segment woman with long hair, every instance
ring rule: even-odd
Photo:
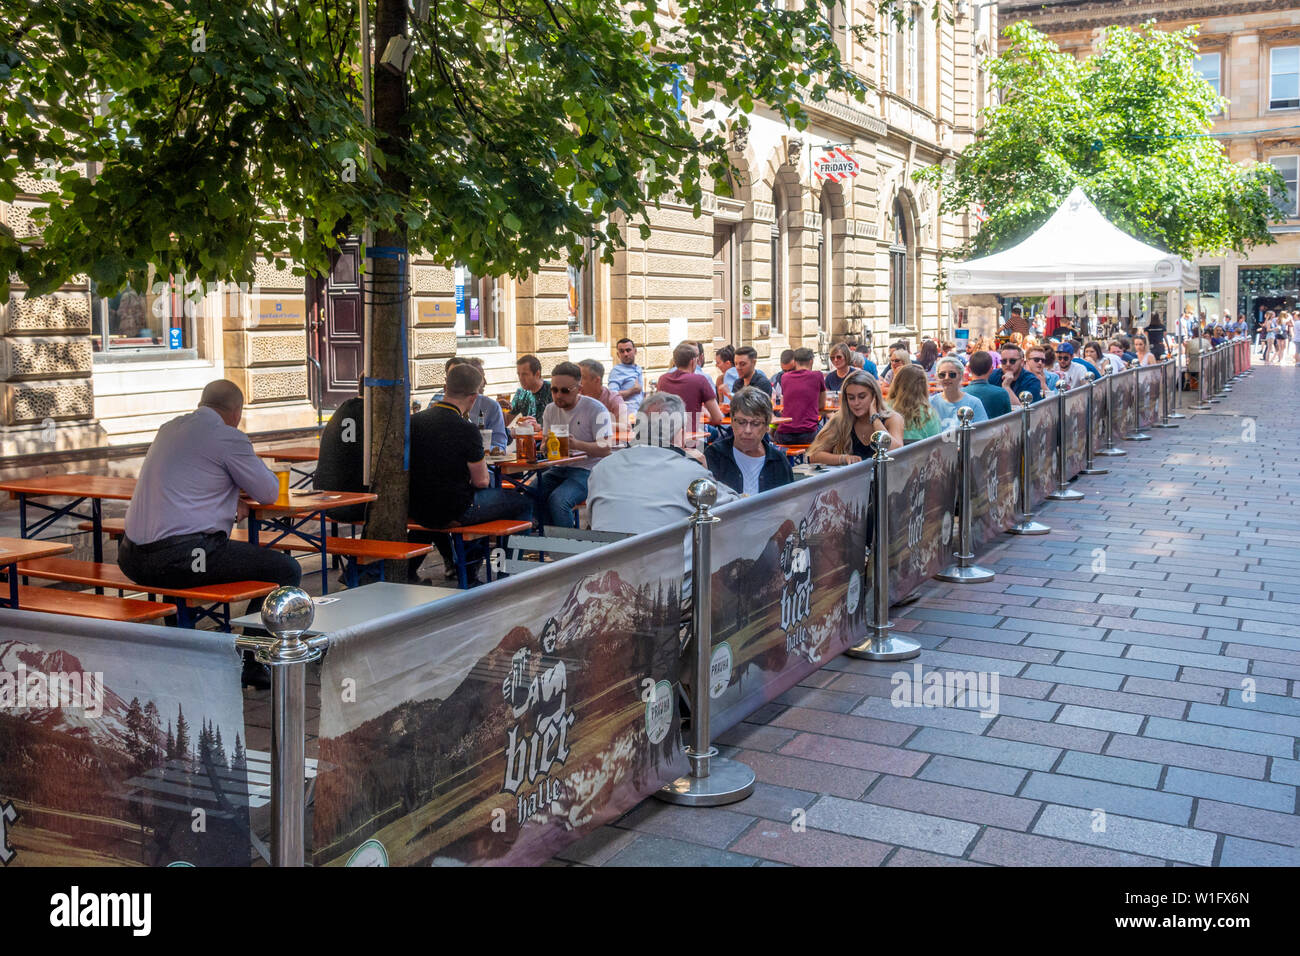
[[[1157,364],[1156,356],[1150,351],[1146,336],[1138,334],[1133,337],[1133,345],[1139,364],[1143,366]]]
[[[807,457],[813,464],[834,465],[847,465],[872,457],[876,451],[871,435],[880,429],[888,432],[893,440],[893,447],[902,446],[904,439],[903,418],[886,403],[879,382],[866,372],[857,371],[850,374],[843,383],[841,406],[820,431],[810,446]]]
[[[939,417],[930,404],[927,378],[924,371],[917,365],[898,370],[890,389],[890,402],[895,411],[903,417],[903,439],[905,444],[939,434],[942,428]]]

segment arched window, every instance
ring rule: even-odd
[[[775,223],[772,228],[771,249],[772,276],[771,281],[771,294],[772,332],[784,331],[786,324],[788,276],[788,236],[784,204],[781,197],[779,187],[774,185],[772,199],[775,212]]]
[[[893,228],[892,243],[889,250],[890,262],[890,327],[910,327],[909,288],[910,240],[902,197],[895,199],[892,210]]]

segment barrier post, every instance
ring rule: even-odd
[[[1161,364],[1160,394],[1161,416],[1161,421],[1156,423],[1151,427],[1164,429],[1180,427],[1170,421],[1170,399],[1167,373],[1170,361],[1167,357]],[[1175,381],[1177,381],[1177,369],[1175,364]]]
[[[900,661],[917,657],[920,653],[920,645],[910,640],[891,635],[889,581],[890,541],[888,507],[887,465],[892,459],[886,454],[893,440],[886,431],[877,431],[871,437],[877,451],[874,456],[873,505],[875,515],[873,567],[873,622],[871,626],[872,636],[865,641],[848,649],[845,653],[850,657],[878,661]]]
[[[1175,373],[1174,377],[1175,385],[1173,390],[1172,409],[1168,416],[1170,421],[1183,420],[1188,417],[1180,411],[1181,403],[1182,380],[1181,375],[1181,343],[1178,351],[1171,351]]]
[[[1222,399],[1219,389],[1218,376],[1220,368],[1218,349],[1212,349],[1209,354],[1209,378],[1206,392],[1207,396],[1206,401],[1211,405],[1221,403]]]
[[[266,596],[261,613],[263,624],[275,639],[272,645],[258,647],[255,658],[272,669],[271,703],[271,865],[277,867],[303,867],[305,851],[305,664],[322,656],[320,648],[301,639],[314,620],[314,605],[307,591],[294,587],[279,587]]]
[[[1046,496],[1048,499],[1062,501],[1076,501],[1083,500],[1085,496],[1080,492],[1068,487],[1066,472],[1066,423],[1065,400],[1068,385],[1063,379],[1058,382],[1057,396],[1058,408],[1057,450],[1057,488]]]
[[[1115,373],[1111,373],[1105,376],[1107,390],[1106,421],[1106,448],[1097,451],[1096,456],[1113,457],[1126,456],[1127,452],[1115,446],[1113,438],[1114,424],[1114,389],[1113,384]]]
[[[1223,398],[1233,388],[1230,378],[1230,369],[1229,365],[1230,351],[1229,347],[1226,343],[1219,348],[1219,368],[1217,377],[1218,389],[1218,397]]]
[[[1030,407],[1033,397],[1027,390],[1019,394],[1021,405],[1022,439],[1022,452],[1020,464],[1020,491],[1022,520],[1008,529],[1008,533],[1020,535],[1040,535],[1050,533],[1050,527],[1032,520],[1029,457],[1030,435]]]
[[[960,516],[958,550],[954,555],[957,561],[936,575],[937,580],[955,583],[986,583],[995,579],[995,573],[974,564],[973,543],[973,518],[971,501],[973,413],[971,409],[965,406],[957,408],[957,416],[960,422],[957,436],[959,464],[959,492],[958,505]]]
[[[1085,382],[1088,389],[1087,409],[1086,413],[1087,423],[1085,443],[1085,465],[1079,474],[1086,475],[1093,475],[1108,474],[1108,469],[1095,467],[1094,454],[1094,383],[1096,376],[1091,372],[1085,372]]]
[[[754,790],[756,778],[751,768],[741,762],[718,756],[719,751],[711,745],[709,675],[712,652],[711,617],[711,526],[721,520],[709,512],[717,499],[717,486],[711,479],[700,478],[691,482],[687,492],[688,501],[695,510],[690,520],[692,531],[692,623],[695,654],[692,662],[691,727],[691,743],[685,748],[691,771],[661,788],[655,795],[666,802],[691,806],[715,806],[733,803],[748,797]]]
[[[1133,421],[1134,433],[1123,435],[1124,441],[1150,441],[1152,437],[1140,431],[1137,424],[1139,420],[1139,406],[1141,394],[1139,373],[1135,372],[1133,378],[1134,384]],[[1140,369],[1140,362],[1136,358],[1128,364],[1130,369]]]
[[[1197,353],[1198,379],[1198,391],[1199,403],[1192,407],[1197,410],[1206,410],[1212,407],[1207,398],[1207,368],[1206,353],[1203,349]]]

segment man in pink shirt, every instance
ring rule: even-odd
[[[657,388],[681,398],[692,421],[698,416],[708,424],[720,425],[723,417],[717,402],[713,386],[707,377],[694,373],[693,367],[697,354],[696,347],[688,343],[681,343],[673,351],[674,369],[658,378]],[[707,419],[700,413],[707,412]]]
[[[783,403],[782,415],[793,420],[777,429],[775,437],[779,444],[810,444],[817,432],[824,409],[826,389],[825,377],[812,369],[814,354],[811,349],[801,348],[794,351],[795,369],[784,373],[781,380]]]
[[[625,401],[619,393],[610,389],[603,384],[605,371],[603,364],[596,359],[584,359],[578,363],[582,374],[580,386],[582,394],[596,399],[602,403],[610,413],[611,421],[625,425],[627,418],[627,409]]]

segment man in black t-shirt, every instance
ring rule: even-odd
[[[410,519],[426,527],[444,527],[510,519],[529,520],[532,510],[531,499],[515,491],[491,487],[480,431],[465,418],[477,397],[482,375],[473,365],[457,365],[447,371],[444,398],[411,418],[410,494],[409,511]],[[410,532],[411,540],[432,541],[439,549],[449,578],[456,576],[449,535]],[[485,555],[487,538],[469,543],[471,564]],[[412,577],[420,561],[412,561]]]
[[[364,401],[359,395],[342,403],[332,416],[321,436],[318,461],[312,482],[313,491],[368,492],[363,480],[364,418]],[[366,505],[356,505],[329,511],[329,516],[332,521],[359,523],[365,521]]]

